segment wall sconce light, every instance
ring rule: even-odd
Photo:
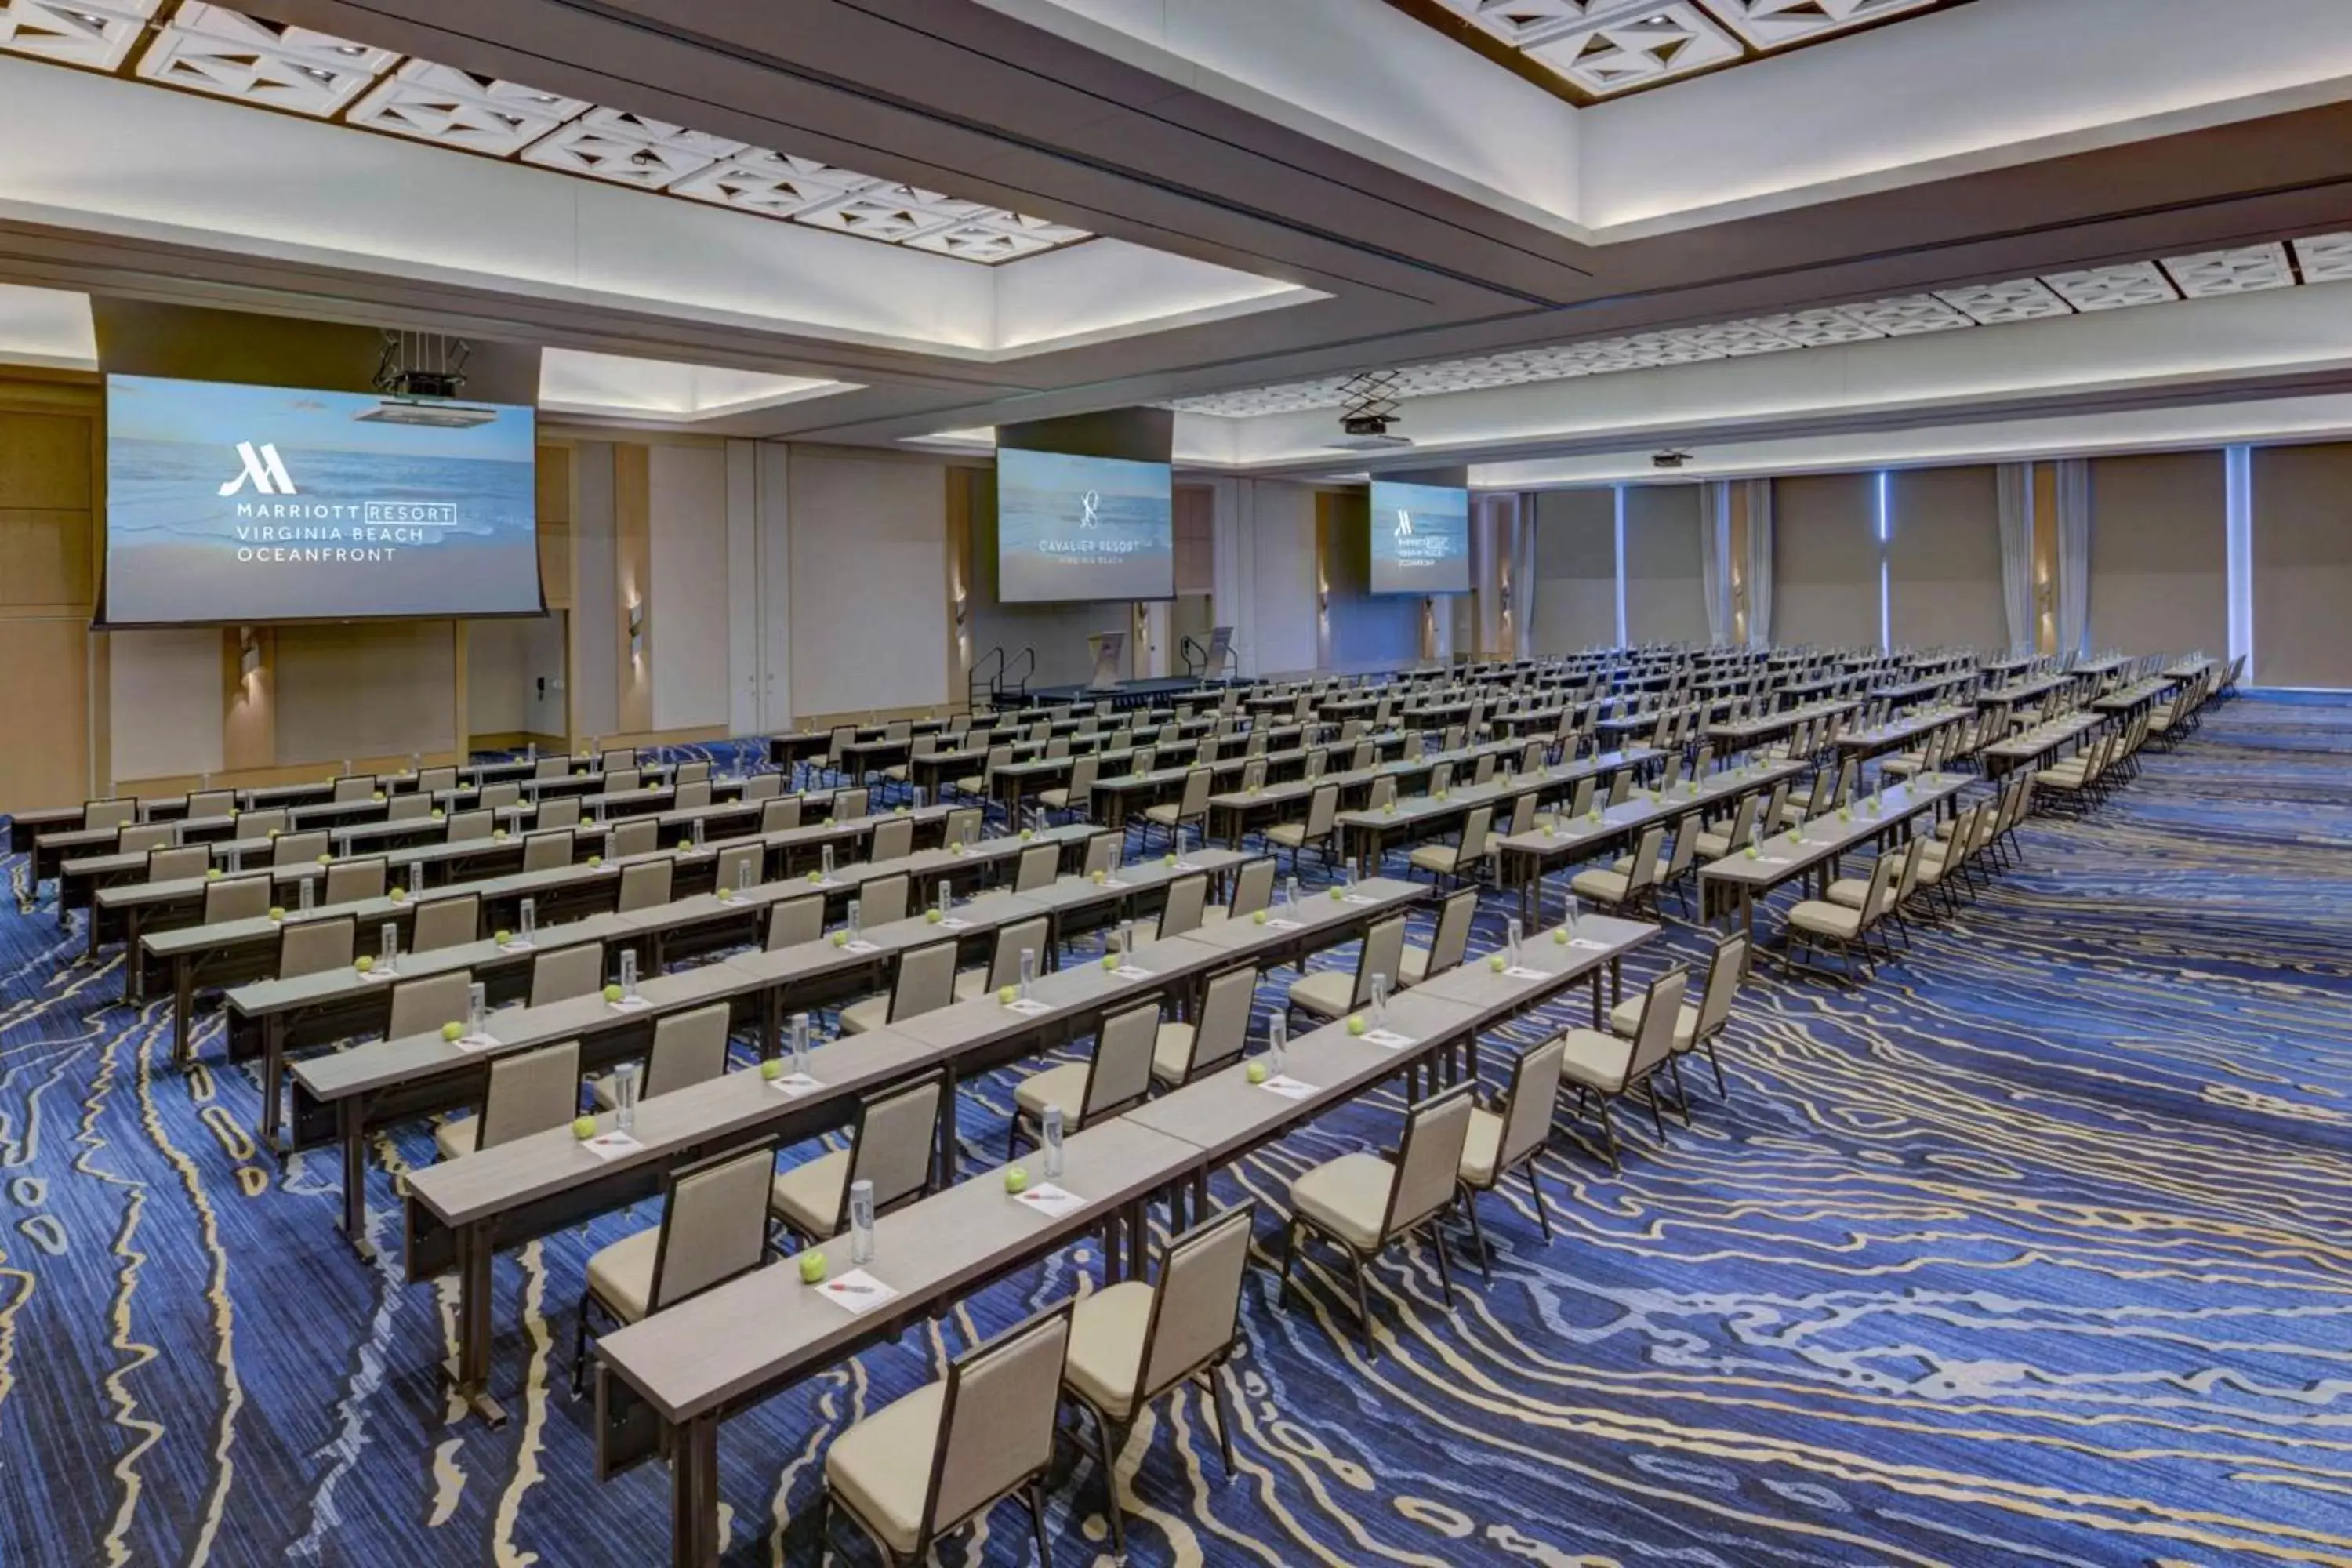
[[[261,664],[261,655],[257,634],[249,627],[240,628],[240,646],[239,659],[240,679],[249,685],[259,671]]]
[[[627,621],[630,653],[633,663],[641,662],[644,649],[645,610],[641,600],[632,599],[629,605]]]

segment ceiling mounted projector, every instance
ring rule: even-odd
[[[496,421],[499,416],[495,408],[456,402],[466,383],[465,368],[470,358],[470,343],[441,334],[408,333],[386,329],[373,381],[374,389],[388,395],[375,408],[356,416],[358,421],[448,429],[472,428]]]
[[[1410,438],[1391,433],[1391,425],[1401,422],[1399,400],[1392,395],[1401,374],[1393,369],[1361,373],[1348,379],[1340,387],[1345,401],[1340,421],[1343,436],[1327,445],[1333,449],[1369,450],[1412,447]]]
[[[1654,468],[1666,470],[1678,469],[1688,464],[1693,455],[1687,451],[1667,450],[1653,454],[1652,461]]]
[[[473,428],[494,422],[499,416],[496,408],[431,398],[396,395],[383,400],[373,408],[355,416],[356,421],[447,429]]]

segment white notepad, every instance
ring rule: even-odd
[[[1392,1030],[1383,1028],[1370,1031],[1360,1037],[1366,1043],[1390,1049],[1401,1048],[1415,1043],[1412,1037]]]
[[[1317,1092],[1315,1087],[1283,1074],[1271,1078],[1258,1087],[1289,1100],[1302,1100]]]
[[[1016,1201],[1049,1218],[1060,1218],[1084,1207],[1086,1200],[1054,1184],[1046,1184],[1028,1188],[1013,1195]]]
[[[618,1156],[639,1151],[645,1146],[630,1133],[614,1130],[583,1142],[582,1148],[601,1161],[609,1161]]]
[[[821,1081],[805,1073],[788,1073],[771,1081],[771,1088],[791,1098],[798,1098],[817,1090],[824,1087]]]
[[[896,1289],[879,1280],[862,1268],[855,1268],[841,1276],[823,1282],[817,1289],[820,1294],[853,1315],[863,1315],[886,1304],[899,1294]]]

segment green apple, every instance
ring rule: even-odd
[[[894,815],[902,816],[908,815],[909,809],[908,805],[901,804],[895,807]]]
[[[282,906],[272,906],[268,911],[268,918],[274,921],[281,921],[285,919],[286,911]]]
[[[1102,885],[1108,880],[1108,872],[1101,869],[1097,869],[1090,874],[1090,880],[1097,886]]]
[[[575,1118],[572,1124],[572,1130],[576,1139],[584,1142],[596,1136],[598,1129],[596,1119],[589,1114]]]
[[[1034,837],[1034,829],[1024,827],[1020,830],[1019,837],[1022,842],[1029,842]]]
[[[716,897],[720,901],[730,901],[734,895],[734,889],[721,885],[716,890]]]
[[[812,884],[819,883],[822,879],[822,873],[816,869],[811,869],[806,874],[806,880]]]
[[[1367,1020],[1363,1016],[1350,1016],[1347,1021],[1347,1031],[1352,1036],[1360,1036],[1365,1034],[1370,1026]]]
[[[935,907],[925,911],[926,923],[939,923],[945,918],[941,910]]]
[[[644,786],[645,790],[648,792],[656,791],[661,787],[657,782],[647,782]]]
[[[1017,985],[1008,984],[1000,987],[997,994],[999,1003],[1009,1005],[1015,1000],[1018,994]]]
[[[1752,843],[1747,847],[1746,857],[1752,859],[1760,858],[1760,847]]]
[[[796,1260],[799,1275],[803,1283],[813,1285],[822,1282],[827,1275],[827,1261],[824,1252],[813,1250],[802,1253]]]
[[[828,816],[823,822],[822,826],[830,828],[837,825],[835,816]]]
[[[602,854],[593,854],[588,857],[586,863],[591,868],[600,867],[603,863]]]
[[[444,1024],[441,1029],[441,1037],[446,1041],[455,1042],[463,1036],[464,1028],[462,1024],[454,1021]]]
[[[1264,1084],[1269,1077],[1269,1069],[1264,1062],[1253,1061],[1246,1065],[1245,1075],[1248,1082],[1254,1085]]]
[[[1502,972],[1507,966],[1506,955],[1498,953],[1488,956],[1488,967],[1495,972]]]
[[[1261,925],[1267,923],[1269,916],[1267,911],[1264,910],[1255,911],[1253,918],[1255,923]]]
[[[205,873],[205,880],[215,880],[221,879],[225,873],[218,868],[208,868]]]
[[[374,964],[374,960],[371,955],[362,954],[354,960],[354,968],[358,973],[364,973],[371,972]]]
[[[676,852],[682,854],[691,851],[693,845],[690,837],[685,837],[678,840],[675,847]]]
[[[1440,790],[1435,792],[1434,798],[1442,803],[1449,798],[1450,791],[1446,790]]]
[[[441,821],[446,819],[446,811],[436,807],[431,812],[431,819],[435,821]]]
[[[331,857],[324,852],[316,857],[316,863],[325,865],[329,863]]]
[[[848,932],[845,930],[831,933],[831,941],[835,946],[846,946],[848,940]]]
[[[383,791],[379,790],[372,793],[371,800],[375,803],[381,803],[384,801],[385,797]]]
[[[1107,971],[1116,970],[1120,965],[1120,955],[1113,953],[1106,953],[1101,960],[1101,965]]]
[[[770,1058],[761,1061],[759,1068],[760,1075],[763,1080],[773,1081],[782,1077],[786,1069],[786,1063],[782,1058]]]
[[[268,837],[273,840],[280,837],[281,830],[274,827],[268,830]]]
[[[1556,944],[1565,945],[1571,940],[1566,927],[1555,929],[1553,935],[1553,939]]]
[[[1598,824],[1603,821],[1603,808],[1596,804],[1589,812],[1588,818],[1591,823]]]
[[[494,828],[492,836],[495,840],[504,840],[509,837],[508,830],[502,827]]]
[[[1384,810],[1386,815],[1391,816],[1396,816],[1398,808],[1396,804],[1392,801],[1386,805]]]
[[[1170,852],[1163,857],[1163,867],[1173,868],[1178,864],[1178,858],[1175,853]]]
[[[389,889],[388,896],[393,902],[398,903],[405,900],[407,893],[405,889],[395,884]]]
[[[1008,1194],[1018,1194],[1027,1188],[1029,1178],[1025,1169],[1018,1165],[1007,1166],[1003,1173],[1003,1184]]]
[[[500,929],[494,934],[494,942],[500,945],[505,945],[511,941],[511,931],[505,929]]]
[[[608,1003],[618,1003],[623,997],[623,989],[618,984],[608,984],[604,987],[603,994],[604,999]]]

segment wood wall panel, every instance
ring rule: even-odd
[[[2093,513],[2089,605],[2092,646],[2137,654],[2202,647],[2218,654],[2228,647],[2227,496],[2224,454],[2213,451],[2094,458],[2091,483]]]
[[[1628,638],[1637,644],[1693,642],[1704,645],[1709,640],[1704,586],[1701,524],[1705,489],[1697,484],[1628,486],[1625,495],[1625,599]]]
[[[1988,650],[2006,649],[2009,640],[2003,587],[1997,469],[1987,465],[1900,471],[1889,477],[1889,627],[1895,645],[1918,647],[1969,647]]]
[[[1875,529],[1875,474],[1798,476],[1774,481],[1772,639],[1776,644],[1831,647],[1876,646],[1880,637],[1879,560]]]
[[[2329,444],[2256,450],[2252,478],[2253,660],[2248,684],[2294,688],[2352,689],[2352,445]],[[2189,646],[2173,643],[2168,652]]]
[[[92,691],[93,662],[104,680],[102,643],[94,661],[90,631],[102,539],[97,520],[102,508],[101,402],[96,382],[38,378],[0,381],[0,671],[4,671],[9,730],[0,752],[0,813],[76,804],[90,796],[102,754],[92,758],[93,712],[103,728],[105,693]]]
[[[0,812],[72,805],[89,797],[87,740],[89,723],[87,628],[80,618],[0,618],[0,664],[14,699],[8,742],[0,746]]]

